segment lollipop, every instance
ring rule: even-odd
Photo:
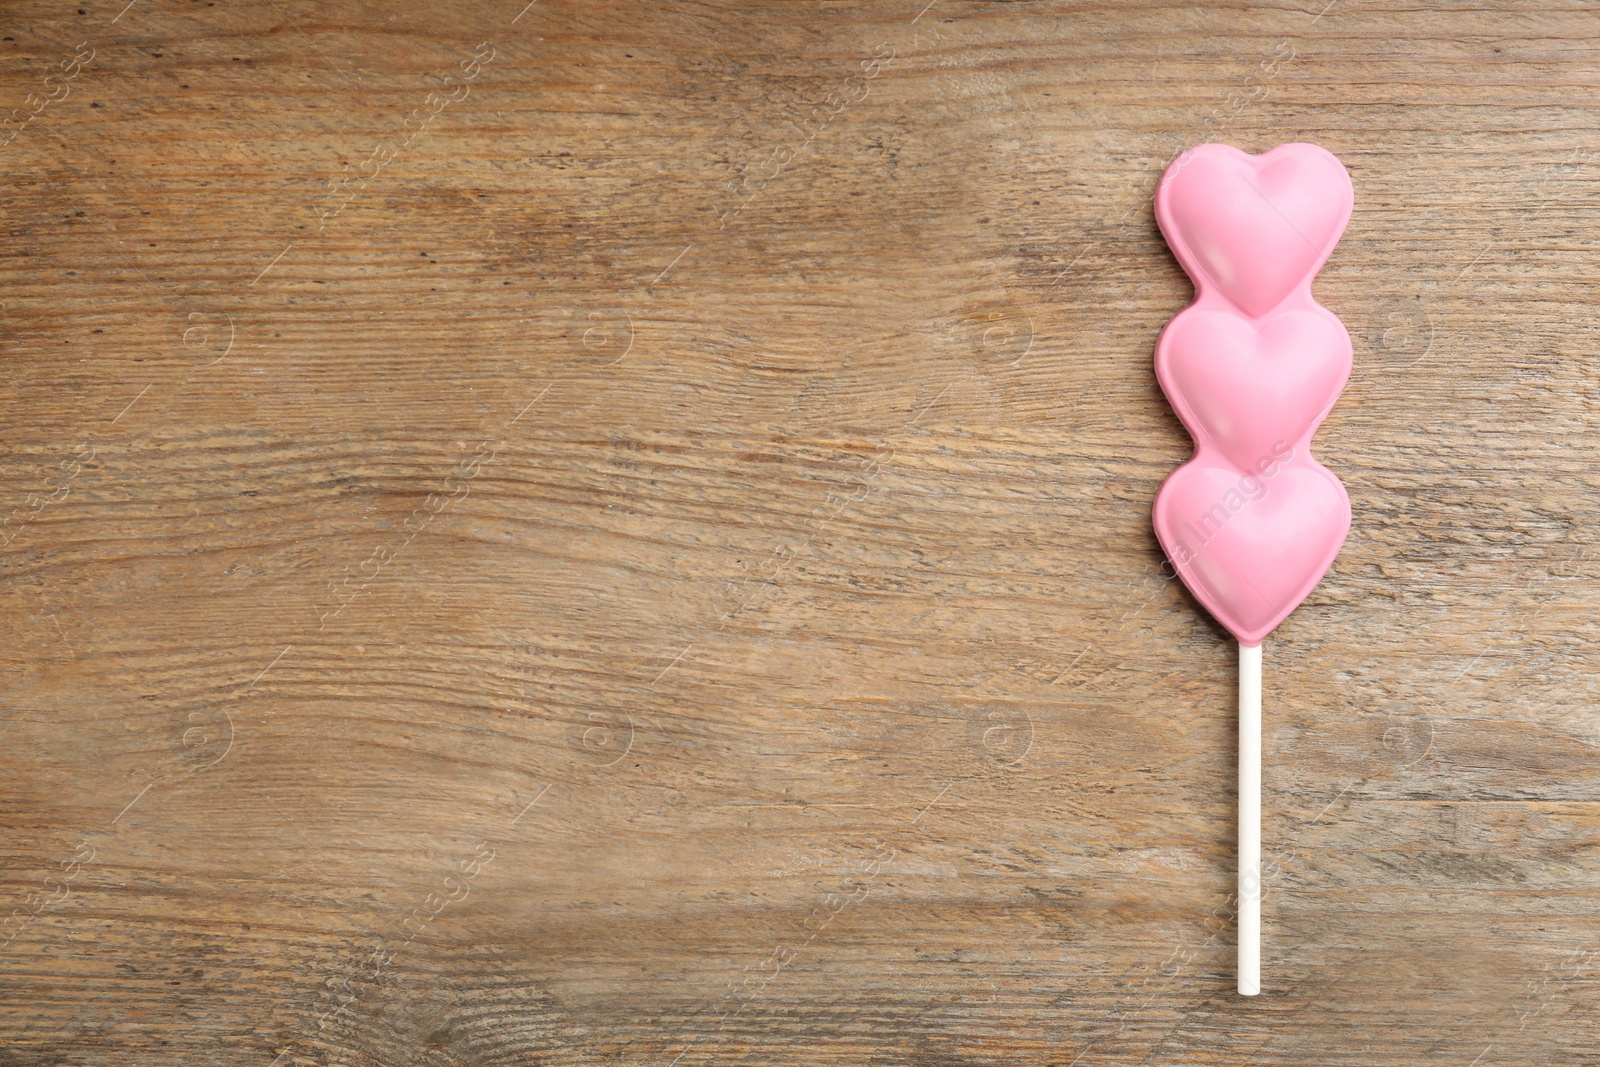
[[[1206,144],[1185,152],[1168,167],[1155,194],[1155,214],[1164,237],[1196,288],[1196,299],[1165,327],[1156,345],[1155,368],[1161,388],[1195,442],[1195,456],[1168,477],[1155,498],[1152,524],[1168,559],[1196,599],[1239,640],[1240,667],[1238,992],[1250,996],[1260,991],[1260,786],[1262,641],[1315,587],[1334,560],[1351,526],[1348,497],[1338,478],[1311,458],[1308,443],[1347,382],[1352,366],[1351,342],[1343,324],[1311,297],[1310,282],[1334,249],[1352,213],[1353,191],[1347,171],[1330,152],[1299,142],[1254,157],[1222,144]]]

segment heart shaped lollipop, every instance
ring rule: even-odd
[[[1163,392],[1196,442],[1195,456],[1166,479],[1153,504],[1153,526],[1166,554],[1195,598],[1238,639],[1240,648],[1239,909],[1238,991],[1251,996],[1260,991],[1260,807],[1261,641],[1297,607],[1324,576],[1347,536],[1351,520],[1348,498],[1338,478],[1311,458],[1309,442],[1348,380],[1352,362],[1350,337],[1337,317],[1314,301],[1309,286],[1343,234],[1353,207],[1353,188],[1343,164],[1319,146],[1297,142],[1254,157],[1224,144],[1206,144],[1186,152],[1169,166],[1156,192],[1155,213],[1164,237],[1196,288],[1196,300],[1169,323],[1156,344],[1155,367]]]

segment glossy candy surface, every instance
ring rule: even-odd
[[[1311,282],[1336,245],[1351,215],[1354,193],[1347,171],[1333,155],[1313,144],[1286,144],[1256,157],[1217,143],[1186,151],[1168,167],[1157,190],[1155,213],[1167,242],[1196,287],[1196,300],[1169,323],[1157,341],[1155,363],[1159,384],[1197,445],[1194,457],[1168,477],[1154,500],[1153,522],[1162,547],[1191,592],[1243,645],[1258,645],[1310,592],[1330,567],[1349,531],[1351,515],[1347,494],[1338,479],[1309,455],[1310,440],[1348,380],[1352,363],[1351,341],[1341,321],[1311,297]]]

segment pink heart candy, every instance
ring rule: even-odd
[[[1262,473],[1242,473],[1228,465],[1208,465],[1195,460],[1177,469],[1162,486],[1154,510],[1154,523],[1163,547],[1194,597],[1244,644],[1256,645],[1305,599],[1333,563],[1350,529],[1350,508],[1345,490],[1334,474],[1292,449],[1282,460],[1272,460]]]
[[[1347,172],[1337,158],[1319,147],[1307,144],[1287,144],[1255,157],[1226,145],[1206,144],[1180,156],[1167,170],[1156,194],[1156,215],[1163,233],[1179,261],[1204,295],[1212,286],[1249,316],[1259,316],[1272,309],[1297,287],[1308,284],[1337,244],[1352,211],[1353,193]]]
[[[1162,231],[1196,288],[1196,300],[1167,326],[1156,346],[1157,380],[1196,443],[1196,456],[1172,474],[1158,492],[1153,511],[1154,529],[1169,559],[1196,598],[1246,646],[1255,646],[1310,594],[1331,565],[1350,529],[1349,499],[1337,478],[1310,457],[1309,442],[1349,378],[1352,346],[1341,322],[1311,298],[1310,283],[1337,243],[1352,211],[1354,189],[1338,159],[1315,145],[1289,143],[1255,158],[1229,146],[1212,144],[1192,149],[1170,165],[1156,193],[1156,215]]]
[[[1233,314],[1190,308],[1171,321],[1158,342],[1157,367],[1163,389],[1196,441],[1209,440],[1238,468],[1248,470],[1271,451],[1274,442],[1302,440],[1321,422],[1348,380],[1352,364],[1351,340],[1341,321],[1323,308],[1282,310],[1258,321]]]

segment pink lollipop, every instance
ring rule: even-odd
[[[1156,344],[1155,366],[1160,386],[1196,443],[1194,457],[1170,475],[1157,494],[1152,514],[1156,535],[1189,591],[1239,640],[1240,652],[1239,878],[1238,992],[1254,996],[1260,989],[1260,806],[1261,642],[1315,587],[1335,559],[1351,525],[1348,497],[1337,477],[1310,457],[1309,442],[1348,380],[1352,364],[1351,340],[1339,319],[1312,299],[1310,283],[1337,244],[1352,212],[1353,192],[1348,173],[1332,153],[1298,142],[1253,157],[1227,145],[1206,144],[1187,151],[1170,164],[1156,192],[1155,213],[1164,237],[1196,287],[1196,299],[1167,325]]]

